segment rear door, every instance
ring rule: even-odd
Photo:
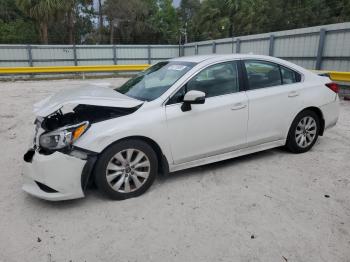
[[[285,139],[291,123],[291,120],[300,109],[302,104],[300,99],[300,95],[302,90],[301,75],[294,71],[288,68],[268,61],[260,60],[244,60],[243,62],[246,73],[247,90],[247,94],[249,102],[249,114],[247,140],[247,146],[251,146],[279,140]]]

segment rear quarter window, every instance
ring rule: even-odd
[[[292,70],[282,66],[280,66],[282,78],[283,84],[290,84],[294,83],[299,82],[301,81],[301,77],[300,74]]]

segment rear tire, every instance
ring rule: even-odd
[[[316,142],[319,134],[321,125],[320,124],[320,120],[317,114],[310,110],[304,110],[297,115],[291,125],[288,135],[287,139],[286,146],[288,150],[294,153],[303,153],[309,151],[313,146]]]
[[[122,200],[138,196],[144,193],[152,184],[158,172],[158,161],[155,153],[151,146],[142,140],[131,139],[118,142],[112,145],[104,151],[97,161],[95,168],[95,182],[99,190],[108,197],[115,200]]]

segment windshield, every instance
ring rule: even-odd
[[[140,100],[145,101],[152,101],[160,96],[169,89],[172,85],[195,65],[195,63],[188,62],[174,61],[163,61],[165,62],[160,62],[147,69],[128,81],[120,87],[115,90],[130,97]]]

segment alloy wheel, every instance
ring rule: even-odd
[[[146,154],[139,150],[130,148],[121,151],[116,154],[112,157],[108,163],[106,170],[106,178],[109,185],[112,189],[120,193],[129,193],[135,191],[141,187],[147,180],[150,174],[151,165],[149,160]]]
[[[295,135],[295,139],[298,146],[302,148],[305,148],[311,145],[315,139],[317,132],[317,126],[316,121],[313,117],[309,116],[306,116],[301,119],[298,124],[296,128]]]

